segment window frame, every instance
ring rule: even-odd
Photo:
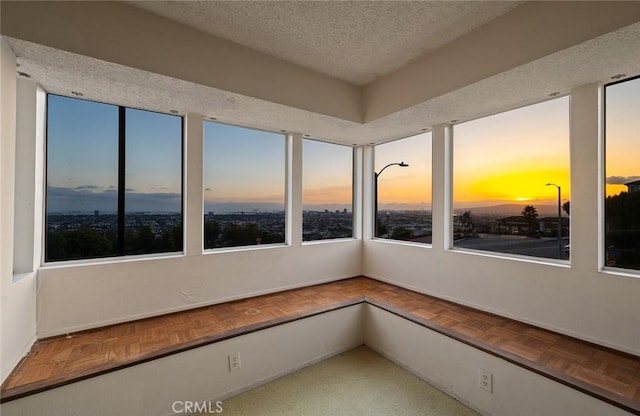
[[[431,182],[430,187],[431,191],[430,200],[430,204],[432,239],[433,237],[433,190],[434,186],[433,179],[433,155],[434,131],[430,127],[429,129],[424,129],[419,132],[396,138],[372,145],[373,154],[371,178],[372,178],[371,205],[372,209],[371,218],[371,240],[387,244],[392,244],[405,245],[430,249],[433,248],[433,242],[427,243],[397,239],[380,237],[376,236],[376,224],[378,212],[377,189],[376,155],[378,146],[397,142],[402,140],[409,139],[425,134],[431,134],[430,141],[428,148],[430,153],[430,165],[429,169]]]
[[[109,103],[77,97],[66,96],[61,94],[45,92],[44,142],[43,173],[44,186],[43,203],[43,227],[41,267],[59,266],[68,265],[102,263],[106,261],[119,261],[123,259],[142,258],[151,258],[184,256],[186,243],[185,212],[185,148],[186,144],[185,137],[185,117],[176,113],[165,113],[158,111]],[[48,211],[49,147],[49,128],[50,96],[112,106],[116,107],[118,112],[118,133],[117,190],[117,240],[116,254],[112,255],[73,259],[47,260],[48,234]],[[142,111],[150,113],[180,118],[180,221],[182,228],[182,247],[180,251],[173,251],[137,254],[126,254],[125,230],[126,214],[125,208],[126,188],[126,109]]]
[[[355,147],[345,144],[335,143],[311,137],[302,136],[302,158],[301,156],[302,174],[301,205],[302,212],[301,213],[302,222],[301,227],[301,239],[302,245],[307,245],[357,239],[356,234],[356,198],[357,194],[356,189],[356,169],[357,157]],[[305,141],[313,141],[336,146],[344,147],[351,150],[351,232],[351,236],[347,237],[339,237],[323,239],[309,240],[304,240],[304,172],[305,168],[304,157],[304,145]]]
[[[482,256],[491,258],[513,260],[528,263],[540,264],[564,267],[571,267],[572,255],[567,259],[552,258],[510,253],[504,252],[461,247],[455,246],[454,233],[453,227],[454,223],[455,203],[454,198],[455,194],[454,190],[455,184],[454,178],[455,174],[455,126],[466,123],[484,119],[490,117],[564,98],[569,98],[568,109],[569,110],[567,123],[568,129],[568,142],[569,150],[568,154],[569,184],[572,182],[571,175],[571,157],[572,153],[571,146],[572,127],[571,116],[571,103],[573,99],[571,91],[559,94],[555,93],[546,98],[534,102],[513,107],[483,115],[478,117],[460,121],[456,121],[449,125],[449,149],[451,167],[448,172],[448,183],[450,187],[450,199],[448,216],[451,225],[447,229],[449,245],[445,250],[457,253]],[[568,215],[568,240],[570,245],[571,239],[571,217]]]
[[[215,119],[205,117],[202,121],[202,179],[202,190],[203,194],[202,203],[202,238],[201,251],[204,255],[229,252],[259,250],[287,247],[291,246],[290,235],[289,231],[290,227],[290,206],[289,202],[290,196],[289,184],[290,166],[289,155],[291,146],[290,139],[290,134],[283,130],[276,131],[250,126],[225,122]],[[284,145],[283,152],[283,194],[284,198],[283,202],[284,220],[284,242],[270,243],[207,248],[205,235],[206,221],[206,217],[204,192],[207,187],[204,180],[206,161],[205,155],[206,139],[206,123],[214,124],[244,129],[283,136],[283,141]]]
[[[601,93],[600,105],[601,111],[599,119],[600,123],[600,144],[601,152],[600,161],[601,173],[599,176],[600,183],[599,198],[599,207],[600,211],[599,220],[598,259],[599,271],[609,274],[636,278],[640,278],[640,270],[616,266],[611,266],[607,264],[607,246],[606,242],[607,236],[607,217],[606,208],[607,192],[606,188],[607,184],[607,88],[613,86],[636,80],[640,80],[640,72],[639,74],[627,77],[623,75],[623,78],[608,82],[602,82],[600,89]]]

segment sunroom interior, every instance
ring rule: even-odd
[[[2,93],[0,221],[1,307],[1,378],[4,383],[38,340],[180,311],[361,276],[566,335],[636,357],[640,356],[640,279],[637,271],[606,266],[603,237],[604,161],[603,86],[640,74],[640,2],[138,2],[1,2]],[[80,92],[83,99],[181,116],[184,120],[183,175],[184,244],[182,252],[64,262],[44,261],[46,94],[72,97]],[[571,259],[559,260],[455,249],[452,234],[452,153],[456,124],[547,101],[557,96],[570,98]],[[284,244],[204,250],[203,123],[212,121],[286,135],[286,228]],[[431,132],[432,236],[430,244],[382,239],[374,236],[375,146],[426,132]],[[353,237],[312,242],[303,241],[303,141],[308,138],[353,147]],[[485,415],[537,414],[536,401],[550,399],[552,414],[625,414],[629,411],[581,394],[572,397],[561,385],[524,383],[532,402],[523,404],[520,398],[465,393],[477,380],[456,380],[455,369],[431,376],[453,395]],[[326,321],[298,320],[291,332],[241,337],[215,347],[214,356],[242,348],[259,349],[287,337],[292,350],[309,349],[309,355],[280,358],[276,350],[262,351],[264,360],[278,360],[280,375],[346,347],[311,348],[293,333],[323,333],[338,319],[358,327],[366,325],[344,311]],[[428,342],[392,318],[382,317],[392,341],[386,353],[405,348],[394,358],[411,369]],[[140,386],[133,386],[134,395],[121,399],[139,414],[172,414],[170,409],[145,407],[167,392],[136,400]],[[36,395],[2,404],[8,415],[47,407],[40,402],[28,404]],[[451,341],[452,360],[475,363],[486,358]],[[260,382],[250,368],[234,386],[237,391]],[[213,379],[228,377],[226,371],[211,370]],[[640,380],[640,367],[632,377]],[[640,403],[640,384],[635,399]]]

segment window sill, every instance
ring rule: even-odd
[[[427,243],[415,242],[400,240],[389,239],[383,238],[375,237],[370,239],[370,241],[378,243],[386,244],[390,244],[404,246],[417,247],[421,248],[425,248],[432,249],[432,244]]]
[[[144,261],[162,260],[167,259],[180,258],[185,257],[185,252],[176,252],[174,253],[162,253],[138,255],[122,256],[117,256],[104,258],[100,258],[77,260],[73,260],[54,262],[48,262],[41,265],[40,269],[56,269],[74,267],[79,267],[103,265],[109,264],[126,263]]]
[[[251,251],[259,251],[264,250],[285,248],[290,247],[290,244],[284,243],[276,243],[272,244],[259,244],[243,246],[227,247],[209,249],[205,249],[202,253],[204,255],[208,255],[226,253],[246,252]]]
[[[343,238],[335,238],[329,239],[302,241],[302,246],[309,246],[326,244],[339,243],[345,243],[349,242],[358,241],[359,239],[352,237],[345,237]]]
[[[565,268],[571,268],[571,264],[570,260],[563,260],[539,257],[526,256],[522,255],[487,251],[477,250],[462,248],[456,248],[446,249],[452,252],[485,257],[504,260],[536,264],[547,266],[553,266]]]

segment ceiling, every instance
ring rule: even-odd
[[[417,57],[437,49],[519,5],[523,1],[127,1],[132,5],[253,49],[358,85],[364,85],[405,65]]]
[[[322,140],[351,145],[379,143],[419,133],[436,125],[457,120],[461,122],[547,99],[551,93],[567,93],[576,86],[608,80],[617,73],[640,74],[640,21],[625,27],[449,91],[366,123],[355,122],[303,109],[94,58],[10,37],[4,36],[18,58],[19,71],[27,73],[48,92],[66,95],[78,90],[88,99],[163,112],[175,109],[181,114],[193,113],[215,118],[219,121],[267,130],[303,133]],[[242,45],[356,84],[363,84],[407,66],[419,56],[447,48],[451,41],[513,8],[517,3],[499,2],[370,2],[366,1],[352,2],[134,2],[135,6],[229,39]]]

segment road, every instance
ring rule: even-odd
[[[540,239],[514,235],[504,235],[480,234],[478,238],[473,238],[456,241],[454,244],[456,248],[464,248],[487,251],[491,251],[529,256],[558,259],[558,244],[556,238],[538,238]],[[562,252],[562,259],[568,260],[570,254]],[[563,238],[562,247],[568,244],[568,237]]]

